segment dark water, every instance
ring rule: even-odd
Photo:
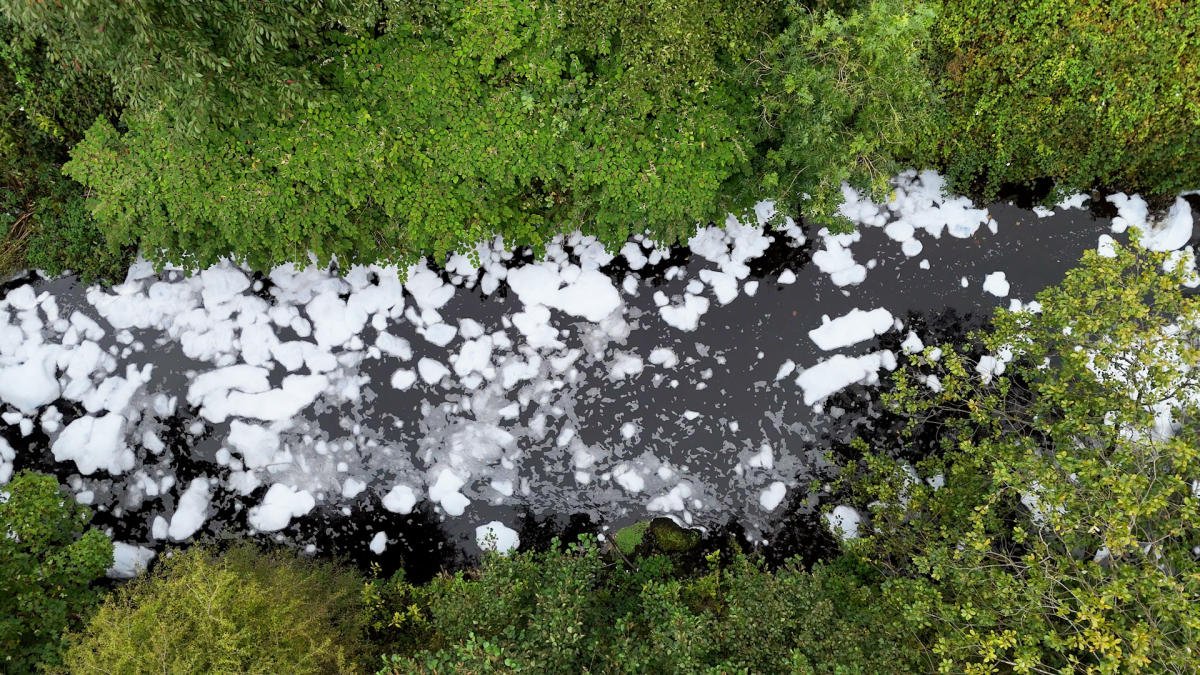
[[[647,499],[670,486],[650,483],[641,495],[630,495],[612,483],[580,485],[573,481],[569,455],[554,439],[569,424],[586,445],[605,450],[607,465],[653,456],[694,478],[703,507],[691,514],[713,539],[742,535],[760,543],[773,561],[795,554],[812,560],[835,546],[815,510],[829,495],[807,493],[808,483],[835,475],[828,453],[844,452],[849,439],[863,435],[875,448],[918,457],[922,449],[896,447],[895,422],[881,413],[877,387],[852,386],[826,401],[820,413],[803,404],[801,390],[788,378],[775,382],[776,371],[786,359],[808,367],[827,357],[807,336],[825,314],[835,318],[853,309],[887,308],[905,327],[842,351],[860,355],[885,347],[899,353],[899,341],[912,329],[928,344],[960,340],[1012,297],[1029,302],[1037,291],[1059,281],[1108,228],[1107,220],[1080,210],[1059,211],[1046,219],[1004,203],[989,207],[999,233],[982,230],[969,239],[923,237],[924,252],[910,259],[877,228],[867,228],[853,250],[858,262],[876,261],[862,285],[838,289],[810,261],[818,240],[810,227],[807,245],[792,247],[781,236],[750,266],[760,290],[722,307],[714,301],[695,332],[675,331],[663,325],[651,296],[656,289],[675,296],[711,264],[678,247],[664,263],[632,273],[620,256],[603,270],[619,283],[628,273],[637,277],[638,296],[623,296],[631,332],[618,349],[646,356],[655,347],[672,347],[681,362],[671,373],[648,367],[634,378],[611,382],[601,359],[589,354],[580,358],[581,377],[554,394],[551,402],[524,410],[510,426],[521,431],[511,454],[521,459],[517,474],[530,494],[499,501],[474,495],[462,517],[448,517],[425,500],[408,516],[387,512],[376,499],[326,500],[278,534],[252,536],[342,556],[365,566],[377,561],[386,571],[403,566],[417,580],[475,558],[474,526],[497,519],[519,531],[523,549],[544,547],[554,535],[570,537],[659,515],[646,510]],[[353,437],[361,462],[387,474],[390,458],[362,444],[365,437],[397,450],[396,474],[422,468],[422,451],[459,417],[436,412],[467,393],[418,387],[400,392],[387,385],[395,365],[368,359],[359,368],[370,380],[361,404],[319,405],[304,423],[306,431],[330,439]],[[152,515],[172,513],[175,496],[194,476],[224,476],[215,459],[228,427],[207,423],[182,402],[177,413],[159,424],[168,448],[159,459],[140,451],[138,463],[166,467],[176,475],[175,493],[132,506],[122,499],[122,483],[86,479],[96,492],[96,522],[122,541],[149,543]],[[132,332],[147,348],[121,359],[121,364],[154,363],[153,391],[186,392],[188,371],[202,368],[154,331]],[[440,312],[448,318],[470,317],[492,330],[523,305],[502,286],[491,296],[461,288]],[[246,510],[266,494],[266,484],[247,497],[217,489],[203,533],[216,538],[246,536]],[[1,432],[17,450],[16,467],[51,472],[68,484],[76,474],[74,464],[53,462],[47,436],[37,429],[24,439],[11,425]],[[34,284],[55,296],[63,313],[90,309],[76,280],[68,277]],[[785,503],[766,514],[754,498],[768,481],[782,477],[789,486]],[[446,350],[426,343],[407,323],[387,330],[410,341],[415,360],[427,354],[445,361]],[[774,469],[735,471],[740,459],[754,454],[765,443],[773,447]],[[1006,299],[981,291],[983,275],[1004,270],[1012,287]],[[533,412],[548,407],[559,409],[541,439],[527,432]],[[589,325],[558,314],[558,325],[569,330],[568,346],[589,340]],[[372,532],[387,531],[392,542],[381,556],[366,549]],[[621,426],[635,420],[641,430],[630,443],[622,441]],[[77,405],[59,401],[66,423],[82,412]],[[668,281],[663,272],[674,265],[687,267],[684,277]],[[777,283],[784,269],[796,274],[794,284]],[[366,327],[365,342],[373,342],[375,329]],[[258,293],[269,299],[269,284]]]

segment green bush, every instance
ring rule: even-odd
[[[709,571],[694,575],[681,573],[664,557],[641,558],[633,568],[611,559],[592,543],[508,557],[489,556],[477,572],[437,578],[427,586],[415,587],[398,580],[371,587],[377,627],[386,628],[394,654],[387,659],[386,673],[427,672],[813,672],[869,673],[920,669],[919,652],[894,636],[895,626],[871,585],[871,570],[843,562],[806,571],[792,565],[771,574],[738,553],[721,564],[719,555],[710,555]]]
[[[106,76],[77,63],[54,59],[44,40],[37,39],[0,15],[0,275],[31,266],[56,274],[68,269],[80,272],[85,279],[120,277],[131,256],[129,251],[109,247],[84,204],[84,187],[61,174],[61,165],[67,158],[67,146],[79,140],[96,119],[114,117],[117,108]]]
[[[62,0],[52,3],[0,0],[0,11],[21,29],[21,35],[47,43],[47,62],[106,73],[121,101],[135,114],[152,111],[169,117],[179,130],[193,132],[206,123],[235,127],[244,119],[265,114],[287,114],[320,85],[311,66],[326,42],[322,32],[347,24],[361,31],[381,17],[380,2],[361,0],[322,0],[310,3],[248,3],[235,0],[202,0],[190,2],[121,3]]]
[[[95,192],[95,215],[115,242],[140,244],[146,253],[202,265],[228,254],[259,267],[307,258],[308,252],[343,261],[410,260],[427,253],[439,258],[499,233],[512,245],[540,245],[556,233],[581,227],[612,245],[645,228],[666,241],[691,232],[696,220],[724,215],[726,183],[748,171],[756,140],[753,98],[731,73],[775,16],[770,2],[657,2],[636,9],[614,0],[535,3],[498,0],[445,7],[431,26],[398,19],[384,35],[344,41],[320,72],[329,85],[293,115],[249,120],[236,132],[210,126],[185,143],[177,142],[171,116],[152,110],[130,119],[127,133],[102,122],[74,150],[66,171]]]
[[[264,553],[249,545],[239,545],[222,554],[200,546],[164,557],[153,573],[126,584],[111,594],[83,630],[71,636],[64,662],[73,673],[190,673],[225,672],[248,673],[336,673],[356,671],[364,654],[360,577],[328,564],[309,562],[284,553]]]
[[[1200,564],[1195,553],[1200,543],[1200,498],[1193,482],[1200,473],[1200,372],[1200,298],[1182,293],[1178,274],[1162,274],[1163,256],[1124,247],[1110,260],[1090,252],[1062,284],[1040,293],[1041,313],[998,311],[993,329],[980,337],[989,354],[1011,353],[1012,361],[988,383],[982,381],[971,357],[947,345],[938,363],[922,356],[898,374],[890,404],[918,426],[933,420],[939,427],[945,454],[920,466],[922,475],[944,474],[940,490],[915,480],[888,460],[873,459],[859,484],[864,502],[873,502],[871,534],[859,548],[885,573],[884,591],[892,606],[904,607],[908,622],[929,625],[937,635],[930,648],[945,670],[956,672],[1193,672],[1200,629]],[[924,383],[928,373],[940,378],[941,389],[934,393]]]
[[[812,10],[792,4],[789,27],[768,45],[752,74],[769,138],[761,163],[761,183],[753,186],[760,196],[776,196],[795,211],[824,220],[833,217],[841,201],[844,182],[883,200],[890,190],[888,181],[904,168],[924,166],[932,158],[938,135],[946,131],[940,124],[940,104],[925,57],[930,45],[932,24],[936,16],[932,5],[911,0],[871,0],[845,13]]]
[[[1045,177],[1057,180],[1063,188],[1121,187],[1165,196],[1200,185],[1200,58],[1200,14],[1194,3],[1163,0],[1026,0],[946,0],[937,27],[939,42],[936,62],[948,114],[941,151],[953,178],[963,187],[974,185],[990,198],[1004,182],[1022,183]]]
[[[101,597],[93,584],[112,563],[112,543],[103,533],[87,527],[92,513],[63,492],[54,477],[21,471],[0,492],[0,584],[0,670],[10,673],[23,673],[59,663],[65,631],[79,626]]]

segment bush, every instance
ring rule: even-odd
[[[973,183],[989,198],[1006,182],[1023,183],[1048,176],[1066,188],[1117,187],[1164,195],[1200,186],[1200,58],[1200,14],[1193,3],[1137,0],[1028,0],[950,0],[945,3],[936,30],[939,40],[937,64],[948,113],[942,151],[952,177],[964,187]]]
[[[341,40],[320,75],[329,85],[293,115],[247,120],[237,132],[209,125],[185,142],[177,142],[170,116],[152,110],[130,119],[128,132],[99,123],[75,149],[66,171],[95,192],[94,213],[114,242],[139,243],[146,254],[203,265],[227,254],[261,268],[286,261],[306,261],[311,250],[323,261],[409,261],[426,254],[439,258],[501,233],[509,245],[541,245],[553,235],[581,227],[612,245],[645,228],[666,242],[691,233],[698,220],[722,216],[729,207],[726,185],[748,173],[758,136],[753,98],[733,73],[775,18],[776,1],[691,0],[635,8],[613,0],[567,0],[533,3],[499,0],[447,7],[429,24],[399,17],[383,36]]]
[[[99,600],[100,595],[94,583],[113,562],[111,541],[99,531],[86,528],[92,512],[64,494],[54,477],[21,471],[0,493],[0,567],[0,670],[11,673],[31,672],[40,667],[53,666],[59,662],[65,632],[82,624],[83,619]]]
[[[235,127],[244,119],[266,113],[282,113],[302,103],[318,83],[310,66],[326,42],[321,32],[348,23],[361,30],[379,17],[378,3],[365,0],[321,0],[311,3],[249,3],[227,0],[200,0],[184,3],[121,3],[66,0],[50,3],[33,3],[20,0],[0,0],[0,10],[20,29],[21,35],[47,43],[48,62],[107,74],[121,101],[135,114],[152,109],[170,118],[179,130],[193,131],[206,122]],[[226,117],[214,119],[214,113],[227,113]]]
[[[133,581],[112,593],[84,629],[71,637],[65,661],[71,672],[158,673],[162,672],[319,673],[356,671],[364,654],[360,577],[330,565],[305,561],[283,553],[264,553],[248,545],[239,545],[220,555],[209,548],[197,547],[165,557],[151,575]]]
[[[1011,362],[988,380],[976,368],[993,373],[993,362],[978,362],[946,345],[940,362],[922,356],[899,373],[891,405],[918,426],[936,418],[945,453],[921,466],[921,475],[944,474],[944,487],[934,488],[884,459],[872,460],[861,484],[863,502],[873,502],[871,534],[859,547],[887,576],[883,588],[893,606],[904,607],[909,621],[930,626],[937,636],[930,644],[943,669],[956,672],[1186,672],[1194,670],[1200,630],[1200,564],[1200,499],[1194,483],[1200,469],[1200,372],[1200,298],[1182,293],[1179,273],[1163,274],[1164,256],[1122,247],[1111,260],[1090,252],[1064,282],[1037,295],[1043,311],[997,312],[993,330],[979,337],[988,353],[1011,356]],[[940,379],[937,392],[926,386],[930,373]]]
[[[116,105],[106,76],[71,62],[54,59],[43,40],[39,40],[0,15],[0,275],[26,267],[41,268],[54,275],[69,269],[79,272],[87,280],[121,276],[132,252],[108,247],[84,203],[84,187],[62,175],[60,166],[67,158],[67,146],[79,140],[96,119],[116,116]]]
[[[870,0],[847,12],[817,11],[791,5],[790,26],[763,52],[754,75],[764,123],[770,133],[761,168],[761,183],[754,186],[759,196],[775,195],[795,211],[820,219],[831,219],[842,200],[842,184],[847,183],[882,201],[890,189],[888,181],[901,170],[931,161],[938,134],[946,132],[940,125],[940,105],[925,58],[935,13],[930,5],[912,0]]]
[[[677,570],[666,557],[639,558],[634,568],[609,559],[590,541],[577,546],[503,557],[490,555],[476,573],[438,578],[423,588],[398,581],[372,587],[378,625],[387,627],[395,653],[387,659],[387,672],[488,672],[497,670],[561,673],[596,672],[884,672],[918,668],[920,654],[905,641],[893,639],[896,627],[870,585],[870,570],[843,561],[838,567],[817,566],[811,573],[792,565],[772,574],[738,553],[722,564],[719,555],[710,555],[708,571],[694,576]]]

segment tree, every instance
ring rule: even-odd
[[[379,17],[378,3],[355,0],[321,0],[315,3],[245,2],[234,0],[116,2],[3,0],[0,10],[29,34],[46,42],[49,60],[60,67],[89,69],[109,75],[120,99],[133,113],[166,115],[175,129],[196,132],[202,125],[237,126],[261,115],[291,116],[318,84],[314,65],[325,42],[324,30],[345,26],[363,30]]]
[[[649,555],[630,560],[602,550],[593,540],[576,545],[503,557],[491,554],[473,573],[441,577],[424,586],[413,586],[399,579],[370,586],[371,608],[391,648],[387,673],[428,672],[766,672],[861,673],[921,669],[921,657],[909,644],[893,640],[888,609],[877,601],[871,569],[841,562],[806,570],[794,562],[772,573],[740,552],[708,554],[697,570],[664,555]]]
[[[950,0],[944,3],[935,33],[938,39],[932,66],[938,74],[948,115],[940,153],[961,190],[973,187],[990,199],[1004,183],[1026,183],[1043,178],[1056,179],[1062,188],[1081,189],[1104,186],[1168,196],[1200,185],[1200,24],[1200,10],[1195,3],[1136,0],[1025,0]]]
[[[890,190],[889,180],[902,170],[931,160],[934,141],[941,132],[940,105],[926,60],[935,13],[932,5],[910,0],[871,0],[842,11],[809,9],[794,3],[789,6],[790,25],[776,38],[768,42],[751,73],[768,138],[760,163],[761,181],[753,186],[760,196],[775,196],[795,211],[819,219],[832,219],[842,199],[843,182],[883,200]]]
[[[80,625],[100,598],[100,592],[93,584],[113,562],[112,543],[102,532],[86,528],[92,513],[63,492],[53,476],[20,471],[0,493],[0,566],[0,660],[5,672],[22,673],[59,663],[64,632]]]
[[[391,24],[386,34],[340,41],[314,70],[327,85],[290,112],[246,118],[236,131],[210,124],[183,144],[175,141],[173,113],[157,106],[128,121],[128,131],[99,123],[75,149],[65,171],[95,192],[94,214],[114,242],[139,244],[147,255],[203,266],[227,255],[259,268],[315,256],[320,260],[412,262],[424,254],[439,259],[501,234],[509,246],[541,246],[556,234],[581,228],[612,246],[645,229],[664,242],[690,235],[698,221],[721,217],[732,207],[726,186],[748,172],[756,141],[754,102],[733,68],[775,18],[776,2],[660,2],[634,13],[625,3],[576,0],[540,3],[497,1],[443,6],[436,21],[421,23],[411,18]]]
[[[118,109],[105,74],[49,60],[46,44],[0,15],[0,275],[31,266],[55,274],[71,268],[87,279],[122,276],[131,252],[108,246],[84,204],[84,188],[60,173],[69,146],[78,141],[97,118],[116,119]]]
[[[917,480],[890,461],[874,458],[861,473],[863,500],[873,501],[871,534],[854,549],[874,562],[889,577],[883,586],[888,601],[904,609],[910,624],[933,632],[926,644],[948,670],[983,673],[1005,668],[1018,672],[1186,672],[1194,669],[1200,628],[1200,569],[1195,553],[1200,543],[1200,498],[1193,483],[1200,472],[1200,372],[1200,298],[1182,292],[1174,259],[1132,248],[1120,248],[1112,259],[1089,253],[1063,283],[1038,294],[1041,311],[997,311],[993,329],[979,337],[987,354],[977,359],[948,345],[937,362],[929,350],[898,373],[890,404],[911,418],[913,427],[937,424],[945,452],[921,466],[921,475],[943,474],[944,487]]]

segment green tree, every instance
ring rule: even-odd
[[[89,279],[122,275],[131,251],[108,246],[85,205],[83,187],[61,174],[61,165],[67,158],[67,147],[78,141],[98,117],[115,118],[118,111],[106,75],[49,59],[45,40],[38,39],[0,15],[0,274],[31,266],[55,275],[69,268]]]
[[[709,555],[707,567],[693,573],[661,556],[640,557],[631,564],[611,557],[590,541],[579,545],[505,557],[490,555],[475,573],[441,577],[424,586],[412,586],[399,579],[367,587],[375,625],[384,632],[393,652],[384,672],[715,672],[875,673],[920,670],[922,656],[909,644],[894,640],[888,608],[879,602],[871,568],[846,561],[804,570],[796,563],[770,573],[741,553]]]
[[[937,136],[945,131],[940,124],[940,105],[926,60],[935,13],[933,5],[911,0],[872,0],[843,11],[809,9],[796,3],[789,5],[790,24],[776,39],[769,41],[751,73],[768,137],[761,160],[761,181],[751,187],[761,196],[775,196],[794,210],[819,219],[832,219],[841,200],[843,182],[869,193],[877,199],[887,198],[890,179],[903,169],[930,161]]]
[[[1200,500],[1194,482],[1200,470],[1200,384],[1195,366],[1200,360],[1200,298],[1182,292],[1179,273],[1163,273],[1164,256],[1122,247],[1112,259],[1089,253],[1061,284],[1039,294],[1042,311],[996,312],[994,328],[979,338],[989,354],[1012,357],[1000,374],[993,362],[947,346],[936,363],[927,353],[899,372],[890,404],[911,418],[913,426],[937,424],[945,453],[921,466],[923,475],[944,474],[943,488],[915,480],[890,461],[874,458],[863,475],[863,499],[873,501],[870,535],[855,549],[875,562],[888,578],[883,587],[890,604],[904,609],[911,626],[925,626],[937,636],[927,643],[947,671],[975,672],[1187,672],[1195,669],[1200,626],[1200,569],[1195,552],[1200,544]]]
[[[263,114],[289,117],[319,83],[314,65],[325,42],[323,31],[348,26],[363,30],[379,17],[378,3],[359,0],[323,0],[313,3],[269,2],[242,2],[235,0],[116,2],[3,0],[0,9],[28,34],[42,40],[50,47],[47,56],[55,65],[96,70],[109,75],[118,95],[134,114],[151,113],[167,116],[175,129],[196,132],[202,125],[235,126]]]
[[[71,672],[82,673],[235,673],[340,673],[357,671],[364,653],[360,577],[331,564],[306,561],[285,553],[265,553],[245,543],[220,554],[202,546],[164,556],[154,571],[115,590],[81,631],[71,636],[64,662]]]
[[[1167,196],[1200,184],[1200,14],[1197,3],[1162,0],[1034,0],[1015,2],[1003,0],[946,0],[937,27],[936,68],[948,115],[941,141],[942,155],[953,177],[963,188],[973,185],[989,198],[1005,183],[1022,183],[1048,177],[1073,190],[1106,185]]]
[[[65,631],[80,625],[100,598],[100,591],[92,585],[112,563],[112,543],[102,532],[87,528],[92,513],[63,492],[53,476],[20,471],[0,494],[0,577],[0,664],[5,672],[18,673],[29,672],[59,663]]]
[[[697,221],[720,216],[731,207],[725,185],[748,172],[757,134],[753,100],[733,72],[775,17],[772,2],[656,2],[634,14],[623,2],[539,2],[497,1],[446,6],[428,25],[411,18],[391,23],[386,34],[343,41],[319,69],[328,87],[312,94],[301,111],[246,120],[236,132],[210,125],[186,143],[175,143],[172,116],[156,108],[129,120],[127,132],[99,123],[75,149],[66,171],[95,192],[94,213],[114,242],[139,244],[147,254],[203,265],[228,254],[258,267],[306,259],[311,250],[321,261],[412,261],[425,254],[440,258],[498,234],[511,246],[540,246],[553,235],[580,227],[612,245],[643,229],[666,241],[691,233]]]

